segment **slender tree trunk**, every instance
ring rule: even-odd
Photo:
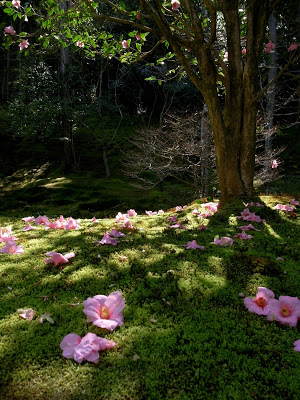
[[[264,174],[267,176],[270,170],[271,166],[269,162],[269,154],[272,149],[272,141],[273,137],[272,132],[274,120],[274,114],[276,94],[276,83],[274,82],[270,87],[267,93],[267,99],[265,117],[265,123],[267,131],[265,141],[265,161]],[[271,63],[268,75],[268,84],[274,79],[277,74],[276,55],[277,51],[276,47],[277,43],[276,24],[276,19],[273,13],[269,19],[269,38],[275,45],[275,50],[270,53]],[[268,183],[266,183],[266,191],[268,191]]]
[[[63,163],[64,167],[64,171],[67,172],[71,169],[73,165],[72,158],[72,126],[70,109],[69,104],[70,102],[68,90],[68,86],[66,78],[66,70],[70,62],[70,51],[68,47],[60,46],[60,69],[61,85],[62,89],[60,94],[62,103],[62,113],[61,122],[62,134],[64,146],[64,158]],[[66,11],[68,7],[67,3],[63,0],[59,0],[59,9]]]

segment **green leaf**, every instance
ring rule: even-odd
[[[6,14],[11,15],[15,13],[16,12],[12,9],[10,8],[6,8],[3,10]]]
[[[154,81],[158,79],[154,76],[152,76],[144,79],[147,81]]]

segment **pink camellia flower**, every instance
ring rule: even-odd
[[[246,308],[247,308],[249,312],[258,314],[259,315],[268,315],[270,311],[270,300],[274,299],[275,295],[271,290],[264,287],[259,287],[257,293],[256,297],[252,299],[248,297],[244,298],[244,304]]]
[[[110,235],[106,232],[101,240],[96,242],[97,243],[109,245],[113,245],[114,246],[118,244],[118,240],[111,237],[110,236]]]
[[[28,48],[28,47],[30,44],[28,40],[26,40],[22,41],[19,45],[20,51],[24,50],[24,49]]]
[[[196,216],[200,213],[199,210],[195,209],[192,211],[192,214]]]
[[[261,231],[257,229],[251,224],[250,224],[248,225],[237,227],[237,229],[240,229],[244,231],[248,231],[252,230],[257,231]]]
[[[45,215],[43,216],[39,216],[35,219],[35,223],[38,225],[47,225],[48,222],[49,224],[49,220],[47,216]]]
[[[129,216],[128,214],[122,214],[120,211],[116,216],[116,222],[126,222],[128,220]]]
[[[80,227],[79,224],[80,220],[79,219],[77,220],[73,219],[72,217],[68,217],[67,220],[67,224],[65,225],[65,229],[68,230],[80,229],[78,228]]]
[[[241,212],[241,216],[237,217],[238,218],[242,218],[242,219],[247,216],[251,215],[251,213],[249,209],[247,208],[245,209]]]
[[[171,4],[172,8],[173,11],[177,11],[180,7],[180,2],[177,0],[171,0]]]
[[[150,210],[149,211],[145,210],[146,215],[151,216],[153,216],[157,214],[157,212],[154,212]]]
[[[291,51],[297,50],[297,47],[300,46],[300,44],[294,43],[292,43],[288,48],[289,53]]]
[[[203,225],[201,225],[196,229],[199,230],[204,230],[208,229],[207,226],[206,226],[202,224]]]
[[[247,239],[251,239],[254,237],[250,235],[247,235],[244,230],[242,232],[234,236],[235,237],[239,239],[245,239],[243,240]]]
[[[133,230],[135,229],[131,222],[128,220],[122,224],[120,228],[127,230]]]
[[[252,202],[249,203],[248,204],[247,202],[246,207],[253,206],[254,206],[254,203]]]
[[[27,223],[35,221],[35,219],[32,215],[31,217],[26,217],[22,218],[22,222],[23,221]]]
[[[276,169],[278,167],[278,163],[277,160],[273,160],[272,163],[272,169]]]
[[[218,208],[219,204],[220,203],[208,202],[210,203],[206,203],[201,205],[202,207],[207,209],[211,212],[216,212]]]
[[[296,340],[293,344],[295,346],[294,350],[300,352],[300,339]]]
[[[246,55],[246,48],[243,48],[242,51],[242,55]]]
[[[69,263],[69,259],[75,257],[75,253],[73,252],[62,255],[61,253],[53,252],[50,252],[46,253],[46,256],[51,257],[47,259],[44,259],[44,263],[46,264],[50,263],[54,263],[55,266],[64,264]]]
[[[109,296],[101,295],[94,296],[93,298],[89,298],[82,303],[84,307],[83,311],[87,316],[87,322],[91,322],[95,325],[101,328],[107,329],[111,331],[115,329],[117,326],[121,326],[124,324],[124,320],[122,312],[125,306],[125,300],[122,296],[122,293],[120,291],[116,291],[109,294]]]
[[[141,40],[141,35],[139,34],[136,35],[136,40],[139,40],[137,41]]]
[[[24,231],[28,231],[36,229],[36,228],[32,226],[28,223],[27,223],[26,227],[21,230]]]
[[[17,312],[19,316],[23,319],[28,319],[30,321],[32,320],[35,314],[34,310],[31,308],[27,309],[18,309]]]
[[[205,212],[207,213],[201,213],[196,217],[200,219],[203,218],[205,219],[210,217],[213,215],[209,212]]]
[[[159,216],[160,215],[164,214],[164,210],[160,209],[158,212]]]
[[[265,53],[267,53],[274,52],[275,48],[275,44],[270,40],[267,44],[265,49]]]
[[[95,217],[93,217],[92,220],[93,223],[97,223],[100,221]]]
[[[61,223],[59,220],[55,220],[57,221],[51,222],[50,221],[46,224],[45,229],[49,230],[47,229],[58,229],[62,228],[62,224]]]
[[[183,207],[181,206],[176,206],[175,209],[176,212],[183,210]]]
[[[274,208],[274,209],[284,211],[292,212],[295,209],[291,206],[281,204],[277,204]]]
[[[170,224],[169,228],[180,229],[187,229],[186,227],[179,222],[177,224],[171,225]]]
[[[170,216],[172,217],[168,217],[167,220],[172,222],[176,222],[177,218],[176,216]]]
[[[4,28],[4,34],[5,36],[10,35],[14,35],[16,32],[12,26],[8,26]]]
[[[118,238],[120,237],[124,237],[127,236],[123,233],[116,230],[118,229],[113,229],[109,234],[109,236]]]
[[[270,300],[270,312],[267,316],[268,320],[271,321],[275,320],[279,322],[284,325],[288,325],[291,327],[296,327],[298,320],[300,317],[300,301],[298,297],[280,296],[278,300],[274,299]]]
[[[129,217],[133,217],[137,216],[137,214],[135,210],[133,209],[129,209],[131,210],[127,210],[127,213]]]
[[[220,239],[215,238],[214,240],[214,244],[220,246],[232,246],[233,244],[233,240],[231,238],[227,237],[223,237]]]
[[[78,47],[83,48],[84,47],[84,43],[81,41],[77,41],[76,44]]]
[[[262,203],[261,205],[258,201],[258,203],[256,203],[256,207],[262,207]]]
[[[17,246],[14,240],[7,240],[6,243],[5,247],[1,248],[0,252],[2,253],[11,254],[22,254],[24,253],[23,246]]]
[[[197,240],[193,240],[189,242],[188,242],[186,246],[185,245],[186,249],[197,249],[204,250],[204,246],[199,246],[196,241]]]
[[[127,40],[123,40],[122,43],[122,48],[127,48],[128,47],[128,43]]]
[[[73,358],[75,362],[81,363],[85,360],[91,362],[96,362],[99,358],[99,351],[114,347],[117,344],[112,341],[99,337],[93,333],[89,333],[81,339],[79,335],[75,334],[69,334],[65,336],[60,344],[60,347],[63,352],[63,356],[68,359]]]
[[[13,0],[12,3],[13,6],[18,9],[21,7],[19,1],[15,0]]]
[[[291,199],[290,201],[290,205],[298,206],[299,204],[299,202],[294,199]]]
[[[2,233],[2,227],[0,227],[0,243],[3,242],[19,240],[14,236],[12,236],[12,231],[10,226],[5,228],[4,229],[4,233]]]

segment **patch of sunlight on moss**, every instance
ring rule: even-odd
[[[86,267],[79,270],[74,271],[69,277],[69,279],[70,281],[75,282],[81,280],[85,278],[91,278],[96,276],[96,272],[95,268],[91,267]]]
[[[50,182],[40,186],[50,188],[60,188],[64,186],[65,184],[69,184],[72,183],[72,180],[65,177],[58,177],[60,178],[55,178],[51,181]],[[47,178],[50,179],[52,178]]]
[[[229,225],[233,226],[237,226],[238,225],[238,221],[236,217],[232,216],[230,217],[229,218]]]
[[[195,277],[188,279],[190,278],[180,278],[178,281],[178,286],[180,290],[189,291],[197,289],[208,291],[214,290],[216,288],[221,288],[225,286],[226,284],[226,279],[223,277],[212,274],[209,274],[205,273],[195,278]]]
[[[277,239],[281,239],[281,236],[277,234],[274,230],[269,224],[266,223],[264,224],[267,229],[269,234],[272,236],[273,236]]]

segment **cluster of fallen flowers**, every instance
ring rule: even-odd
[[[25,217],[21,219],[28,224],[26,226],[23,230],[24,231],[28,231],[36,228],[30,225],[30,222],[35,222],[36,225],[44,225],[46,230],[47,229],[64,229],[68,230],[79,229],[80,225],[80,219],[76,220],[72,217],[68,217],[66,221],[62,215],[57,219],[53,221],[50,221],[48,217],[45,215],[43,216],[39,216],[36,218],[32,216],[30,217]]]
[[[122,312],[125,306],[125,300],[120,291],[116,291],[109,294],[109,296],[99,295],[89,298],[82,303],[84,307],[83,311],[87,316],[87,322],[92,322],[95,326],[112,331],[118,326],[122,326],[124,324],[124,320]],[[116,346],[116,343],[110,340],[100,337],[93,333],[89,333],[82,338],[78,334],[70,333],[64,337],[60,344],[60,347],[63,352],[62,355],[68,359],[73,358],[75,362],[82,363],[84,360],[95,363],[99,358],[99,352]]]
[[[300,301],[298,297],[284,296],[280,296],[276,300],[274,292],[267,288],[263,287],[258,287],[257,294],[255,298],[244,297],[244,303],[245,307],[252,313],[266,316],[269,321],[276,321],[284,325],[287,325],[291,327],[296,327],[298,322],[300,319]],[[294,342],[295,351],[300,351],[300,339]]]
[[[297,297],[281,296],[276,300],[273,292],[268,289],[260,287],[255,299],[245,298],[244,302],[249,311],[255,313],[267,316],[268,320],[277,321],[285,325],[295,327],[300,316],[300,301]],[[125,305],[125,301],[122,297],[121,292],[113,292],[108,296],[100,295],[89,298],[83,302],[84,308],[83,312],[87,315],[87,322],[92,322],[95,326],[112,331],[118,326],[122,326],[124,322],[122,311]],[[99,358],[99,351],[114,347],[117,343],[100,337],[90,332],[82,338],[74,332],[65,336],[60,345],[64,357],[73,359],[79,363],[85,361],[96,362]],[[46,229],[79,229],[79,221],[70,217],[65,220],[62,215],[57,219],[51,222],[46,215],[35,217],[28,217],[21,219],[28,224],[22,231],[34,229],[29,223],[34,221],[36,225],[44,225]],[[19,239],[12,235],[11,227],[6,227],[3,232],[0,227],[0,242],[6,243],[0,253],[15,254],[20,254],[24,252],[22,246],[17,246],[15,240]],[[52,263],[56,266],[68,263],[70,258],[76,257],[74,252],[63,254],[52,251],[47,253],[48,258],[44,260],[45,264]],[[118,213],[116,217],[116,222],[121,224],[120,229],[129,230],[135,229],[131,223],[130,219],[138,215],[132,208],[126,214]],[[209,218],[218,210],[218,203],[206,203],[201,205],[205,212],[194,209],[192,213],[201,220]],[[118,244],[118,239],[127,235],[113,228],[109,233],[105,232],[103,238],[95,243],[105,244],[114,246]],[[245,208],[237,218],[249,222],[262,223],[266,221],[248,209],[250,208]],[[233,236],[240,239],[253,239],[252,235],[247,235],[244,231],[260,231],[251,224],[236,227],[243,232]],[[17,311],[21,318],[31,320],[35,317],[34,309],[21,309]],[[213,244],[220,246],[233,246],[233,239],[225,236],[220,239],[215,238]],[[292,199],[289,206],[278,205],[274,208],[283,211],[290,211],[300,203]],[[182,246],[188,249],[195,249],[204,250],[204,246],[199,246],[195,239]],[[186,229],[188,228],[178,221],[176,215],[166,219],[177,224],[168,227]],[[38,318],[41,325],[45,319],[51,324],[55,323],[48,312]],[[163,215],[163,209],[156,212],[146,211],[146,216]],[[300,351],[300,339],[294,343],[295,351]],[[246,203],[246,207],[252,206],[261,207],[260,203]],[[172,211],[179,212],[187,207],[178,206]],[[197,230],[205,230],[208,226],[202,225]],[[95,217],[91,219],[93,223],[99,222]]]

